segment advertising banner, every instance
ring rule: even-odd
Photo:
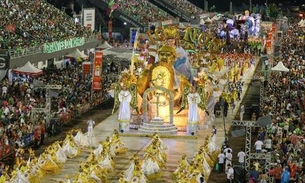
[[[92,86],[94,91],[100,91],[102,89],[101,84],[102,80],[101,82],[102,74],[102,64],[103,56],[103,52],[99,51],[97,51],[96,53],[95,51],[93,70],[93,77],[92,77],[93,79],[92,84],[93,82]]]
[[[86,74],[87,75],[91,73],[91,62],[83,62],[82,65],[82,70],[83,78]]]
[[[137,31],[139,29],[133,28],[131,28],[130,31],[130,40],[132,45],[134,45],[135,41],[136,41],[136,37]]]
[[[1,50],[0,51],[0,81],[5,77],[9,68],[10,56],[8,52],[9,51]]]
[[[93,32],[95,29],[95,8],[84,8],[83,11],[83,25],[88,28],[92,30]]]
[[[44,45],[43,52],[46,53],[51,53],[62,50],[67,49],[84,45],[85,41],[84,37],[77,37],[70,39],[66,40],[53,42],[49,43],[45,43]]]

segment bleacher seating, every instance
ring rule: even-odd
[[[63,12],[47,2],[41,1],[9,0],[11,1],[0,0],[0,14],[1,18],[0,23],[0,48],[15,49],[21,49],[35,46],[40,45],[46,42],[52,42],[66,39],[74,37],[87,37],[92,34],[90,30],[80,25],[76,25],[73,21],[73,19]]]

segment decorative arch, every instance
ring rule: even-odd
[[[143,120],[144,122],[148,122],[147,109],[147,98],[148,94],[157,90],[159,90],[169,95],[169,107],[170,119],[169,123],[172,124],[173,124],[173,118],[174,100],[174,96],[172,92],[168,89],[160,86],[157,86],[149,88],[144,92],[143,97],[142,107],[143,111]]]

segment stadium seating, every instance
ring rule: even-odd
[[[50,42],[67,39],[73,37],[87,37],[92,34],[90,30],[80,25],[74,24],[73,19],[60,10],[56,8],[52,5],[46,2],[42,1],[35,1],[13,0],[8,1],[0,0],[0,16],[2,17],[0,21],[0,40],[1,48],[15,49],[26,48],[36,46],[42,44],[46,42]]]

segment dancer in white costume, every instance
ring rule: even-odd
[[[156,157],[154,157],[156,152],[156,148],[155,151],[149,151],[144,154],[145,159],[143,160],[142,167],[141,165],[144,174],[149,177],[150,176],[152,175],[160,172],[160,168]]]
[[[131,117],[130,103],[132,98],[131,93],[128,91],[126,86],[123,86],[121,91],[120,91],[118,96],[120,103],[118,119],[119,122],[129,122]]]
[[[188,156],[184,155],[183,155],[178,168],[174,171],[173,175],[173,179],[177,180],[181,174],[187,174],[188,169],[189,171],[190,165],[187,160],[186,157]]]
[[[144,155],[145,157],[141,166],[142,168],[143,173],[147,176],[148,179],[157,179],[159,176],[160,178],[161,173],[160,169],[164,167],[166,167],[165,166],[167,159],[166,153],[165,151],[167,147],[165,146],[157,134],[155,134],[150,144],[144,149],[145,153]]]
[[[81,148],[88,147],[89,147],[90,143],[89,144],[89,140],[91,137],[84,135],[82,131],[80,129],[76,130],[77,132],[77,133],[74,137],[74,139],[73,137],[74,141],[78,147],[83,147]],[[88,135],[89,133],[89,132],[88,130]],[[87,128],[89,129],[89,127]]]
[[[29,179],[28,178],[25,174],[26,173],[24,173],[19,170],[17,170],[17,172],[14,178],[13,178],[8,182],[13,183],[30,183]]]
[[[57,147],[56,156],[57,160],[61,163],[65,163],[67,160],[67,155],[66,155],[64,150],[59,143],[60,142],[55,142],[55,144]]]
[[[130,164],[128,169],[124,172],[124,177],[125,181],[131,181],[132,177],[133,177],[133,173],[135,168],[135,166],[140,166],[140,164],[141,164],[139,159],[135,154],[132,158],[133,160],[131,164]]]
[[[115,155],[125,153],[128,149],[125,144],[121,141],[121,138],[118,131],[115,129],[110,141],[111,141],[111,145],[110,150],[112,153],[110,154],[114,153]]]
[[[68,158],[73,158],[78,155],[80,154],[80,150],[74,141],[74,139],[72,133],[73,132],[68,132],[68,134],[67,134],[62,146],[63,149]]]
[[[188,100],[189,107],[188,114],[188,123],[197,123],[199,122],[198,105],[199,104],[201,100],[199,95],[196,91],[196,89],[194,86],[192,89],[192,92],[188,94],[187,98]]]
[[[95,121],[94,120],[93,121],[91,117],[87,122],[88,126],[88,136],[89,138],[93,136],[93,126],[95,125]]]

